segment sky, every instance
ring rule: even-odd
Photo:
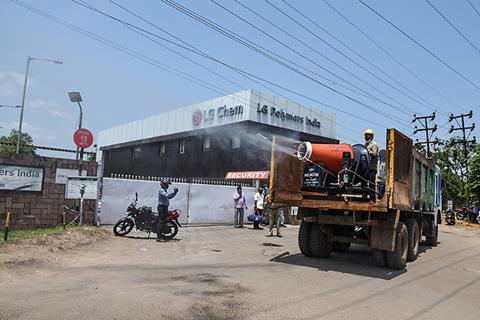
[[[384,146],[386,128],[395,127],[414,139],[425,140],[424,132],[414,134],[413,114],[429,115],[436,111],[434,123],[439,126],[433,137],[448,138],[448,114],[473,111],[473,118],[466,123],[478,122],[480,109],[480,0],[469,0],[479,13],[475,12],[467,0],[429,0],[473,45],[469,43],[446,22],[427,2],[418,0],[394,1],[362,0],[401,29],[455,70],[459,75],[440,62],[371,11],[358,0],[326,0],[330,4],[384,49],[390,57],[336,13],[323,1],[289,1],[290,6],[282,0],[220,0],[176,1],[181,5],[269,51],[279,59],[288,59],[298,73],[275,62],[192,19],[160,0],[140,1],[114,0],[151,24],[139,19],[107,0],[91,0],[79,1],[129,23],[131,28],[69,0],[21,1],[1,0],[0,7],[0,105],[19,105],[21,101],[27,56],[60,60],[62,65],[39,61],[31,61],[25,105],[24,130],[32,135],[36,145],[74,149],[73,134],[78,122],[79,107],[68,100],[67,91],[78,91],[82,94],[84,114],[83,126],[97,135],[101,130],[248,88],[253,88],[275,95],[281,94],[291,100],[319,110],[337,113],[337,138],[346,143],[362,142],[364,129],[371,128],[376,132],[376,140]],[[267,88],[219,64],[163,40],[178,41],[162,32],[159,27],[220,61],[279,85],[283,89],[264,83]],[[24,8],[19,3],[32,7],[109,41],[142,55],[139,60]],[[0,137],[18,127],[19,109],[0,108]],[[147,30],[149,38],[132,31],[132,26]],[[221,5],[258,28],[252,27],[216,4]],[[197,79],[194,83],[179,76],[177,71],[183,72],[184,77]],[[391,56],[416,75],[420,81],[397,63]],[[176,74],[166,71],[165,67],[174,69]],[[42,150],[43,155],[53,154]]]

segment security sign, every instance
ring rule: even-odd
[[[80,148],[86,148],[90,147],[93,143],[93,135],[89,130],[84,128],[79,128],[81,129],[76,130],[73,137],[74,139],[75,144]]]

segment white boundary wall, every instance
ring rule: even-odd
[[[233,206],[233,195],[236,190],[236,186],[226,186],[180,183],[174,183],[169,190],[173,190],[173,186],[179,189],[178,194],[171,201],[169,210],[180,209],[183,213],[180,219],[180,223],[186,224],[190,223],[197,224],[233,224],[234,211]],[[104,178],[103,181],[102,198],[100,214],[100,220],[101,224],[113,224],[125,216],[126,209],[133,200],[137,191],[138,194],[138,206],[151,206],[153,211],[157,211],[158,197],[158,193],[160,186],[159,182]],[[243,191],[246,197],[248,209],[245,214],[244,219],[246,222],[246,216],[253,212],[253,197],[255,192],[255,188],[247,187],[242,187]]]

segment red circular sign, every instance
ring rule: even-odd
[[[202,119],[202,111],[198,109],[196,109],[193,113],[192,118],[192,122],[194,126],[196,126],[200,124]]]
[[[81,129],[76,130],[73,136],[75,144],[80,148],[86,148],[90,147],[93,143],[93,135],[89,130],[84,128],[79,128]]]

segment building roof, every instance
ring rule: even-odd
[[[99,133],[98,142],[99,150],[103,147],[189,131],[245,121],[252,121],[320,136],[331,138],[335,138],[336,130],[335,114],[314,110],[283,98],[268,95],[258,91],[250,89],[195,104],[104,130]]]

